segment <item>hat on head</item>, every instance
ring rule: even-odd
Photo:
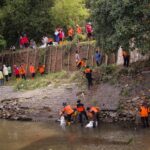
[[[79,99],[78,98],[77,103],[80,103],[82,101]]]
[[[90,107],[87,107],[86,110],[90,110]]]
[[[62,105],[65,106],[68,104],[65,102],[64,101]]]

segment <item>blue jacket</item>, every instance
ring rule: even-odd
[[[95,57],[96,61],[100,61],[101,57],[100,53],[95,53]]]

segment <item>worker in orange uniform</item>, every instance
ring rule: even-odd
[[[31,74],[33,80],[35,76],[35,68],[33,64],[31,62],[29,69],[30,72]]]
[[[68,35],[69,41],[72,41],[73,39],[74,31],[72,27],[69,27],[68,31]]]
[[[140,108],[140,114],[142,123],[144,128],[149,127],[148,119],[149,113],[149,112],[146,102],[145,104],[144,102]]]
[[[91,106],[93,107],[87,107],[87,113],[89,117],[90,115],[90,117],[94,122],[93,127],[94,127],[98,126],[99,122],[99,116],[100,108],[98,107]]]
[[[76,30],[77,34],[82,34],[82,28],[77,24],[76,26]]]
[[[124,62],[124,66],[127,67],[129,66],[130,56],[129,52],[123,49],[122,52],[122,54]]]
[[[84,58],[83,58],[77,62],[77,68],[80,69],[83,67],[86,67],[86,63]]]
[[[20,76],[21,74],[22,79],[26,80],[26,71],[24,66],[22,65],[20,65],[19,72]]]
[[[44,65],[40,65],[42,64],[40,63],[38,68],[39,72],[41,75],[42,76],[44,74],[45,70],[45,66]]]
[[[71,106],[66,103],[63,103],[63,107],[64,107],[61,112],[61,113],[65,115],[67,122],[67,123],[70,127],[71,121],[72,116],[74,112],[74,111]]]
[[[84,73],[87,79],[88,83],[88,89],[90,89],[93,84],[92,81],[93,80],[92,77],[92,70],[88,67],[90,66],[86,66]]]
[[[79,124],[80,122],[82,127],[83,125],[83,120],[85,117],[86,121],[88,121],[88,117],[86,113],[85,108],[83,102],[82,104],[80,98],[77,102],[76,108],[78,113],[79,120]]]

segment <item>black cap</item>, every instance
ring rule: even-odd
[[[88,110],[90,110],[90,107],[85,108]]]
[[[65,102],[64,101],[62,105],[65,106],[68,104]]]
[[[79,99],[78,98],[77,103],[80,103],[82,101]]]

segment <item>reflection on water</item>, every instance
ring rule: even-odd
[[[101,124],[100,128],[94,129],[86,129],[76,125],[69,127],[64,131],[60,128],[59,124],[55,123],[56,122],[46,123],[21,122],[16,122],[4,121],[0,120],[0,150],[150,150],[150,129],[139,129],[137,132],[133,129],[129,129],[121,127],[116,125],[108,124]]]

